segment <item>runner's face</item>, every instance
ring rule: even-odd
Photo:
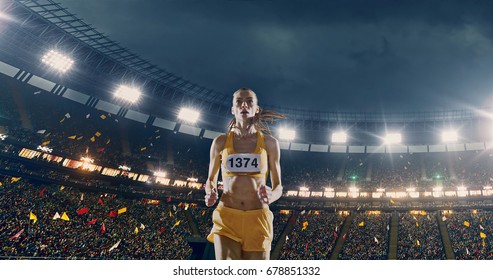
[[[256,94],[252,92],[247,90],[241,90],[234,93],[233,99],[232,114],[238,119],[246,119],[254,117],[259,111],[259,108],[257,103],[257,99]]]

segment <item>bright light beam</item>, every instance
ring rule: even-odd
[[[197,111],[193,109],[187,108],[181,108],[179,114],[178,113],[178,118],[187,122],[192,123],[196,123],[198,120],[200,116],[200,113]]]
[[[347,134],[344,132],[335,132],[337,133],[333,133],[331,139],[332,143],[346,143],[347,141]]]
[[[279,138],[283,140],[289,140],[287,141],[293,140],[295,139],[296,133],[294,130],[292,130],[284,128],[280,128],[279,131]]]
[[[69,57],[58,52],[53,50],[51,50],[45,54],[42,58],[42,62],[55,69],[63,73],[64,73],[70,69],[74,63],[74,61],[70,58]]]
[[[402,142],[402,135],[399,133],[388,133],[384,139],[385,144],[398,144]]]
[[[442,142],[448,142],[446,143],[455,142],[458,140],[458,135],[457,131],[451,130],[447,131],[443,131],[442,134]]]
[[[137,102],[141,95],[142,94],[140,90],[136,88],[131,87],[124,85],[120,85],[118,89],[115,91],[114,95],[115,97],[123,99],[132,103],[133,103]]]

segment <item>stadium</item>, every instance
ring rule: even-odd
[[[200,86],[163,69],[117,43],[52,0],[31,1],[7,0],[0,3],[0,259],[91,260],[214,260],[214,247],[204,239],[211,230],[213,208],[204,206],[204,192],[212,140],[226,131],[231,109],[230,95]],[[279,106],[267,107],[288,116],[269,127],[280,143],[283,196],[269,207],[274,214],[274,236],[270,259],[277,260],[485,260],[493,258],[493,141],[491,108],[381,114],[364,112],[323,112]]]

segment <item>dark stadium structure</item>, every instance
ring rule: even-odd
[[[205,207],[203,199],[212,139],[226,130],[230,108],[230,95],[204,88],[160,68],[108,38],[51,0],[33,1],[0,1],[0,12],[13,20],[3,20],[0,29],[0,249],[1,259],[214,259],[213,245],[204,240],[211,227],[212,208]],[[294,127],[298,132],[297,141],[281,141],[281,161],[284,196],[270,207],[276,216],[271,258],[280,260],[333,259],[371,260],[384,259],[493,259],[493,147],[489,109],[429,112],[407,112],[386,114],[331,112],[314,112],[268,105],[264,107],[286,114],[287,119],[271,127],[273,131],[282,126]],[[41,63],[41,57],[49,49],[55,49],[74,57],[75,68],[62,75]],[[122,82],[140,84],[144,96],[135,105],[112,97],[115,86]],[[195,125],[177,119],[177,112],[183,105],[201,110],[201,119]],[[462,136],[456,143],[441,143],[438,134],[442,128],[460,127]],[[383,145],[378,135],[393,129],[402,132],[405,144]],[[330,144],[328,134],[341,129],[350,130],[351,138],[344,144]]]

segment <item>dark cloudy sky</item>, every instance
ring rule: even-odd
[[[114,40],[164,69],[188,80],[229,95],[239,87],[250,87],[256,91],[262,104],[274,104],[288,107],[327,111],[400,112],[475,108],[493,105],[493,0],[435,0],[411,1],[389,0],[301,1],[281,0],[105,0],[59,0],[62,6]]]

